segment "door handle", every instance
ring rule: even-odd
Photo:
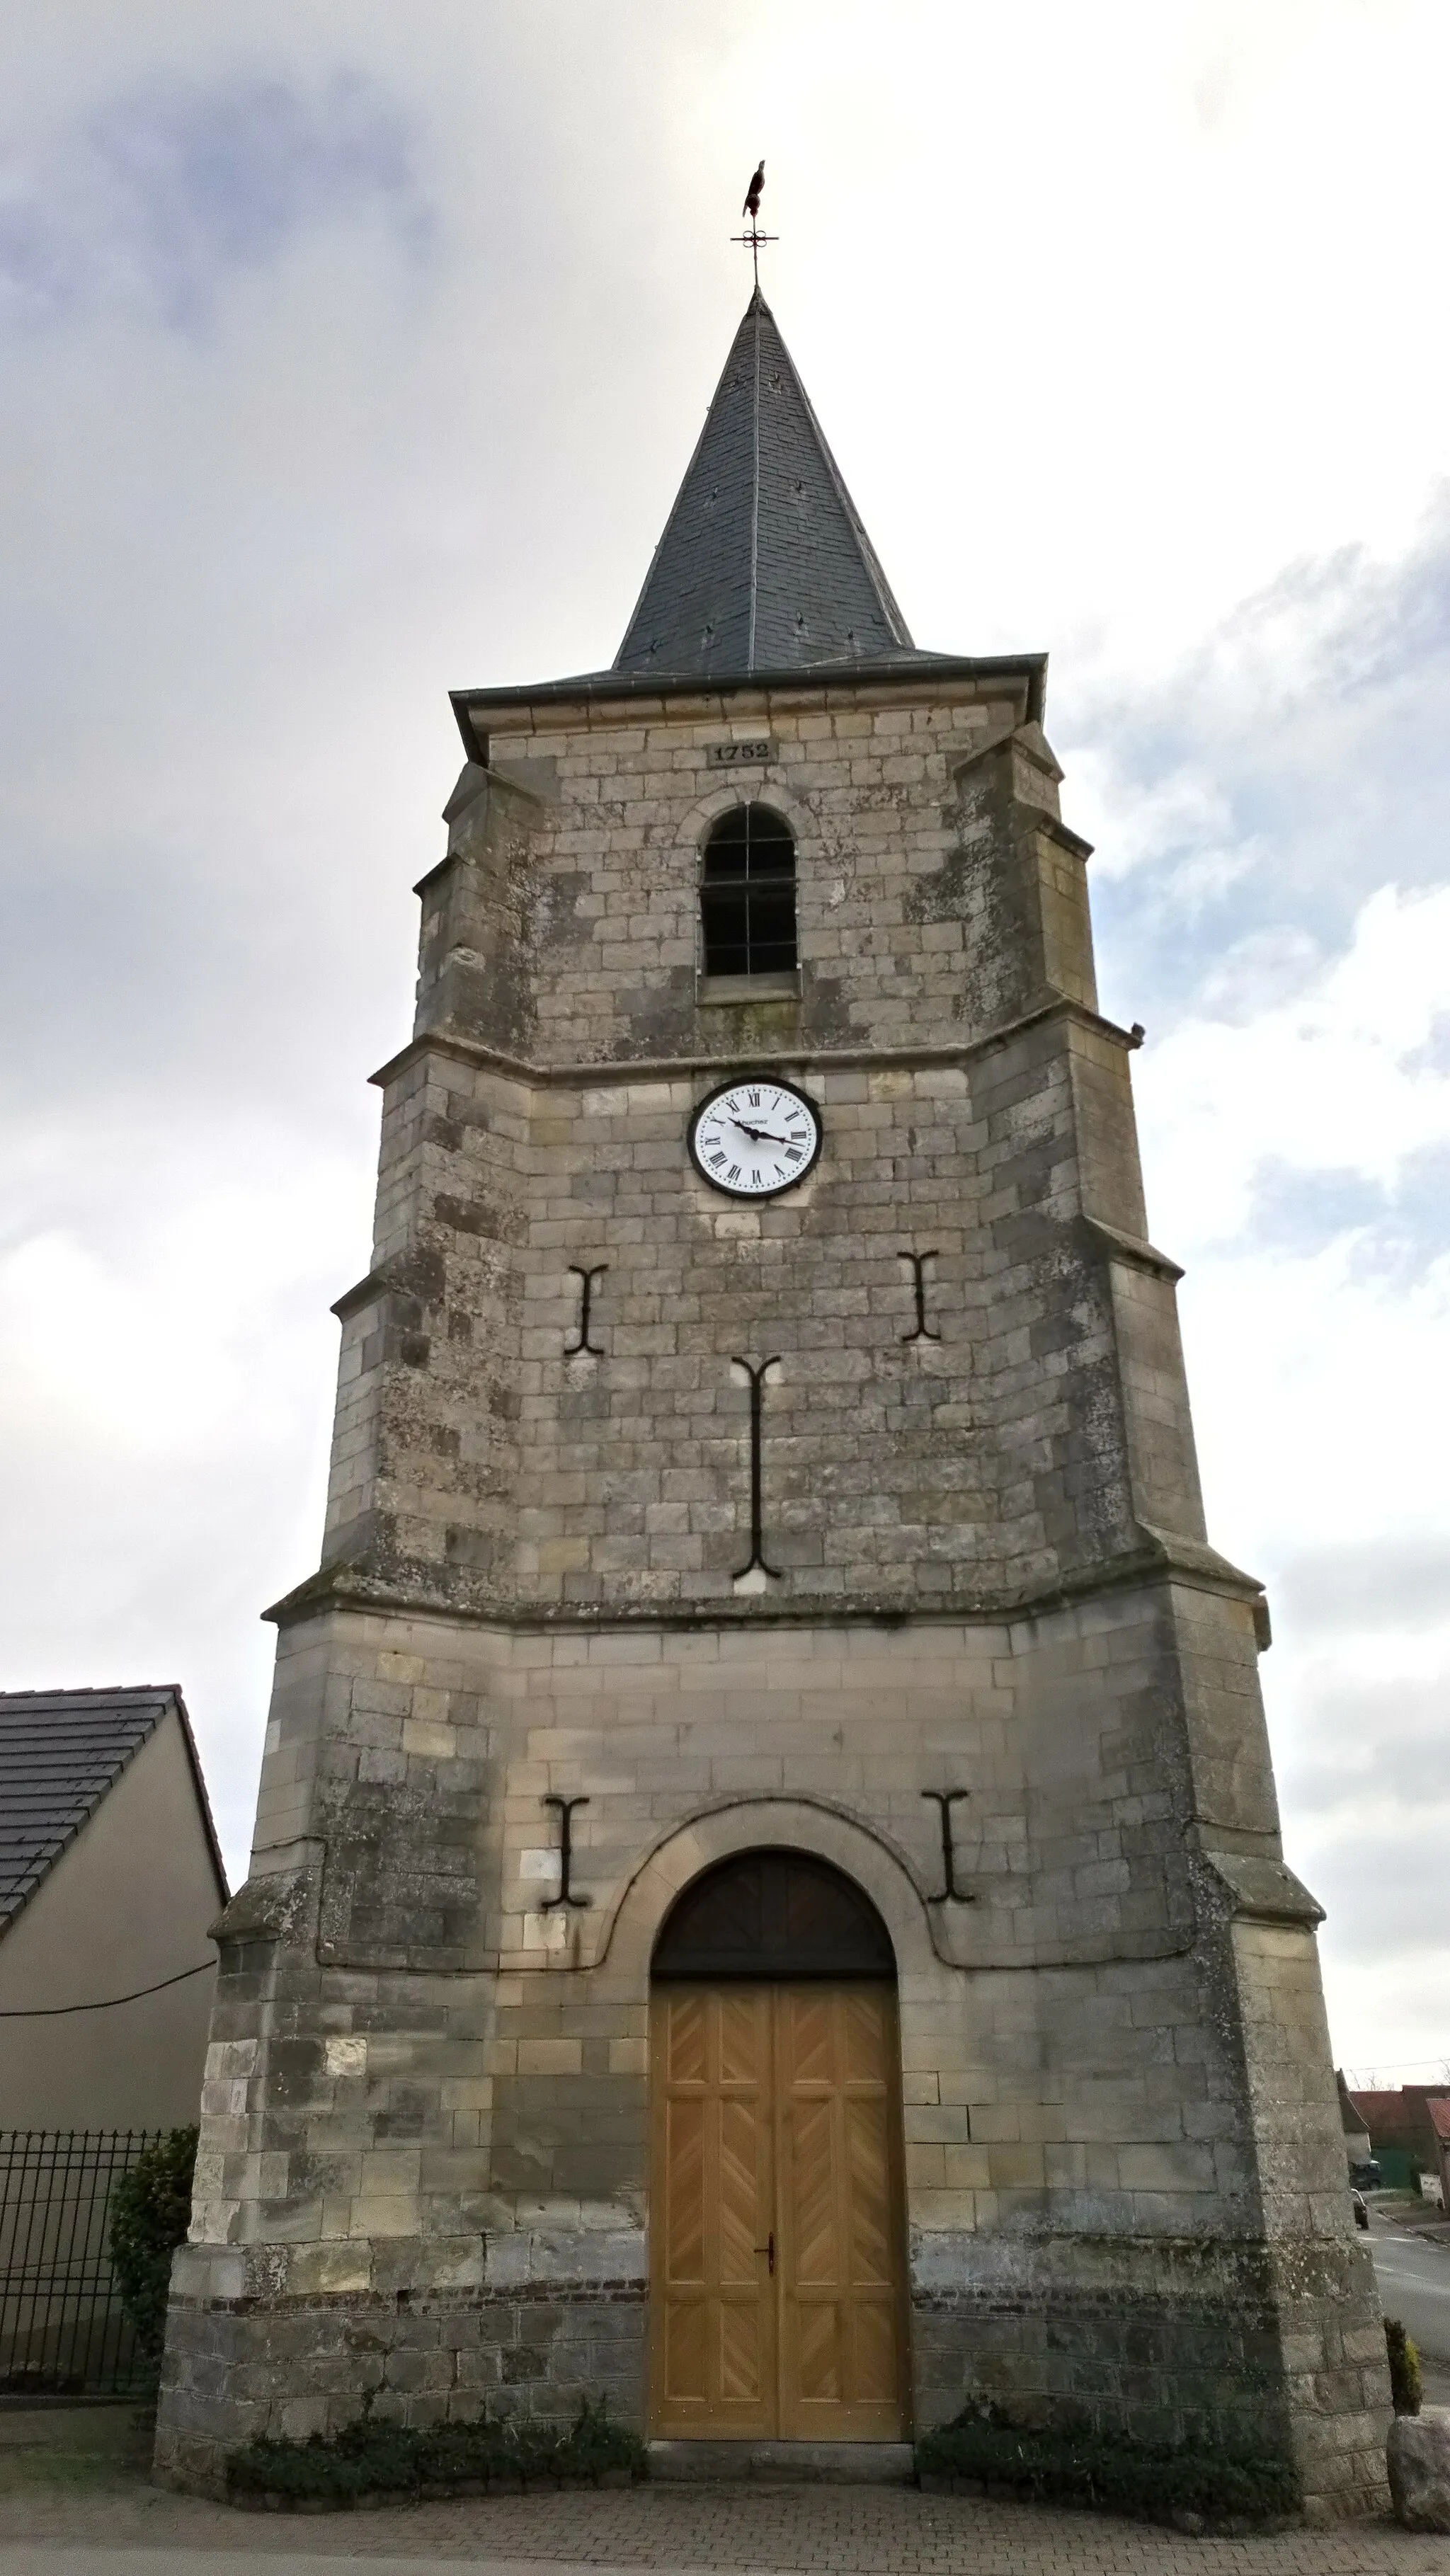
[[[767,2245],[754,2247],[757,2252],[763,2251],[767,2253],[769,2274],[773,2276],[775,2268],[775,2241],[773,2231],[768,2234]]]

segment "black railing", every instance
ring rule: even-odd
[[[154,2373],[137,2346],[119,2299],[109,2253],[108,2216],[112,2187],[161,2132],[0,2130],[0,2396],[124,2395],[143,2387]]]

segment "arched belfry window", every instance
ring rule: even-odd
[[[793,970],[797,963],[794,838],[786,821],[762,803],[752,802],[729,809],[711,828],[705,844],[701,894],[704,970],[707,975],[773,974]]]
[[[656,1981],[742,1979],[792,1983],[810,1979],[895,1979],[896,1967],[891,1939],[873,1903],[853,1880],[818,1856],[792,1849],[763,1847],[737,1854],[709,1868],[682,1891],[668,1914],[655,1949],[651,1974]]]

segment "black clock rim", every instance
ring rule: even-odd
[[[777,1198],[800,1186],[811,1175],[820,1158],[824,1141],[824,1121],[819,1103],[798,1083],[771,1070],[755,1066],[718,1084],[693,1105],[687,1115],[685,1137],[689,1158],[698,1176],[715,1192],[738,1202],[756,1203]],[[748,1083],[768,1083],[791,1093],[805,1104],[815,1121],[816,1141],[808,1161],[785,1181],[765,1191],[736,1191],[718,1180],[705,1169],[696,1150],[695,1138],[699,1123],[712,1103]]]

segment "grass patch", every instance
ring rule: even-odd
[[[1393,2407],[1396,2415],[1419,2415],[1423,2400],[1423,2381],[1418,2348],[1401,2321],[1387,2318],[1384,2322]]]
[[[1297,2515],[1303,2499],[1295,2467],[1281,2454],[1195,2445],[1166,2446],[1140,2443],[1121,2435],[1086,2430],[1016,2427],[993,2407],[965,2414],[917,2442],[915,2454],[918,2476],[931,2485],[946,2478],[985,2490],[1010,2492],[1026,2500],[1103,2508],[1142,2518],[1203,2527],[1282,2520]]]
[[[532,2483],[625,2484],[646,2473],[643,2443],[586,2402],[571,2429],[494,2419],[412,2428],[364,2417],[329,2438],[316,2433],[304,2443],[255,2438],[227,2462],[227,2491],[232,2502],[287,2508],[305,2505],[344,2507],[377,2497],[410,2498],[512,2490]]]

